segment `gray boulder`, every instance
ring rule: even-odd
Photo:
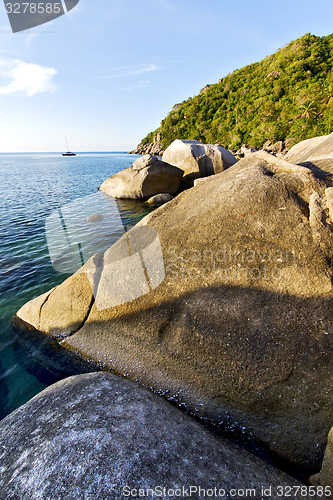
[[[144,199],[160,193],[168,193],[173,194],[178,191],[183,174],[182,170],[158,159],[158,157],[153,155],[148,154],[136,160],[133,165],[115,174],[103,182],[99,188],[102,192],[115,198]]]
[[[111,500],[124,499],[132,494],[132,498],[138,498],[149,489],[157,488],[154,498],[177,498],[179,492],[191,490],[192,498],[199,498],[198,487],[208,491],[216,489],[223,498],[235,498],[238,492],[252,491],[251,496],[261,497],[263,487],[267,492],[265,499],[278,499],[277,487],[302,486],[299,482],[233,445],[220,440],[200,425],[160,398],[130,382],[106,373],[94,373],[68,378],[48,388],[3,420],[0,424],[0,499],[36,500],[59,499]]]
[[[158,161],[159,161],[159,158],[156,156],[151,154],[147,154],[143,156],[134,161],[134,162],[132,166],[133,170],[140,170],[153,164]]]
[[[271,153],[279,157],[280,157],[284,156],[287,152],[289,148],[290,139],[285,140],[287,141],[280,141],[276,142],[278,143],[272,144],[270,140],[267,141],[263,144],[262,149],[267,152]]]
[[[240,149],[240,153],[243,153],[245,155],[251,154],[258,151],[256,148],[253,148],[251,147],[247,144],[243,144]]]
[[[176,166],[184,171],[184,176],[192,175],[193,179],[196,177],[204,177],[219,173],[227,169],[237,161],[230,151],[219,145],[207,145],[199,141],[183,140],[177,139],[167,148],[163,154],[162,159],[166,162]]]
[[[109,370],[113,370],[153,389],[193,413],[224,428],[235,427],[248,436],[253,437],[273,454],[312,474],[320,468],[326,444],[326,436],[333,422],[331,391],[332,376],[333,292],[332,284],[333,236],[332,176],[326,171],[291,164],[266,153],[253,153],[222,173],[208,178],[149,215],[99,259],[105,265],[102,273],[96,259],[51,292],[23,306],[14,320],[20,331],[39,331],[56,345]],[[132,293],[136,300],[119,302],[104,300],[120,267],[123,271],[118,294],[130,292],[135,283],[141,295]],[[159,236],[143,234],[142,241],[131,246],[139,265],[132,271],[129,267],[128,247],[139,228],[148,228]],[[147,271],[141,272],[142,280],[134,281],[143,259]],[[150,292],[144,275],[150,275]],[[104,277],[109,264],[112,272]],[[165,276],[160,269],[164,260]],[[148,239],[150,251],[144,247]]]
[[[292,147],[285,157],[285,160],[289,161],[293,163],[300,163],[308,161],[318,160],[330,158],[333,159],[333,133],[329,135],[317,137],[305,140],[299,143]]]

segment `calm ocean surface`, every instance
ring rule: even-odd
[[[56,380],[52,374],[37,368],[35,373],[31,368],[32,362],[30,353],[15,349],[11,324],[11,318],[24,303],[62,282],[68,275],[56,272],[51,265],[45,234],[45,221],[51,213],[68,203],[92,194],[103,197],[101,193],[96,192],[98,186],[109,176],[131,165],[137,156],[120,153],[82,153],[74,157],[63,157],[57,153],[43,154],[0,154],[1,203],[0,224],[1,231],[0,248],[0,418],[5,416]],[[124,227],[132,226],[150,211],[144,203],[130,200],[117,203]]]

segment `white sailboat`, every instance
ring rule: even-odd
[[[66,146],[67,152],[63,153],[62,152],[62,156],[76,156],[76,153],[74,153],[70,151],[69,150],[67,141],[67,137],[65,137]]]

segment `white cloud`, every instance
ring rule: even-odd
[[[52,78],[58,73],[54,68],[45,67],[37,64],[27,63],[21,60],[5,58],[0,57],[0,95],[8,95],[31,96],[39,93],[52,91],[56,88]]]
[[[118,68],[114,68],[104,77],[107,78],[115,78],[131,76],[138,75],[150,72],[159,69],[157,65],[151,64],[143,64],[139,65],[135,65],[119,67]]]

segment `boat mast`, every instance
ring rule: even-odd
[[[67,138],[65,135],[66,149],[67,153],[69,151],[68,147]]]

